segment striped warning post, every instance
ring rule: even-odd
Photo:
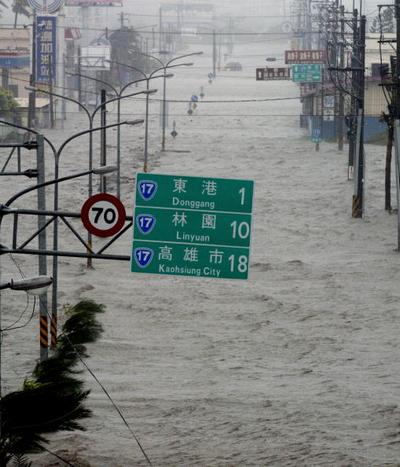
[[[40,346],[43,348],[48,348],[48,320],[47,316],[40,316]]]
[[[352,213],[352,217],[355,218],[362,218],[362,198],[358,196],[354,195],[353,194]]]
[[[55,316],[53,315],[51,319],[51,327],[50,331],[51,337],[51,347],[53,350],[56,346],[57,342],[57,316]]]

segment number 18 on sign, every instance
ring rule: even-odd
[[[136,179],[136,199],[134,217],[134,235],[131,266],[132,272],[158,274],[233,279],[248,279],[254,181],[247,180],[226,179],[216,178],[166,175],[139,173]]]

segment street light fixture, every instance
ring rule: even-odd
[[[46,90],[29,87],[26,87],[26,89],[54,96],[74,103],[83,109],[89,120],[89,130],[93,129],[94,119],[97,113],[103,106],[116,101],[118,102],[118,108],[120,109],[120,100],[123,99],[133,97],[142,94],[152,94],[158,92],[155,89],[137,92],[126,95],[119,95],[102,103],[95,108],[91,114],[87,107],[77,100],[63,95]],[[92,167],[93,161],[93,136],[91,131],[89,134],[89,171]],[[120,199],[120,152],[118,152],[117,157],[118,174],[117,179],[117,195]],[[88,191],[89,198],[93,193],[93,189],[92,178],[90,174],[89,178]],[[118,128],[121,123],[120,120],[120,110],[118,112],[119,117],[117,124]],[[118,138],[120,138],[120,129],[118,132]]]
[[[154,76],[156,73],[164,68],[160,68],[148,75],[140,69],[129,65],[117,62],[118,61],[105,60],[106,62],[131,69],[132,69],[140,73],[145,78],[132,81],[123,86],[119,91],[112,85],[105,81],[78,73],[67,73],[73,76],[78,76],[101,83],[110,87],[114,92],[116,96],[122,96],[123,92],[131,85],[146,81],[146,87],[149,92],[149,81],[152,79],[163,78],[170,78],[174,76],[173,74],[161,75]],[[148,137],[149,115],[149,94],[153,93],[146,94],[145,132],[144,155],[144,166],[143,171],[147,173],[148,167]],[[120,132],[117,133],[117,161],[120,161],[121,153]],[[117,113],[119,122],[121,109],[120,102],[119,100],[118,102]],[[118,192],[117,196],[120,197],[119,185],[118,188]],[[120,162],[117,163],[120,167]]]
[[[101,166],[97,168],[93,169],[93,174],[105,175],[113,173],[117,171],[117,166],[113,165],[104,165],[106,166]]]
[[[25,278],[17,280],[12,279],[6,283],[0,284],[0,299],[1,297],[1,290],[8,289],[19,291],[25,291],[32,294],[39,295],[44,294],[52,283],[52,278],[47,276],[34,276],[36,277]],[[2,379],[1,375],[2,365],[2,349],[3,333],[1,321],[2,316],[1,313],[1,302],[0,304],[0,404],[2,399]],[[2,412],[0,409],[0,437],[1,439],[2,427]]]
[[[59,178],[59,161],[62,152],[68,143],[74,139],[86,134],[101,130],[105,128],[110,128],[125,124],[130,125],[144,122],[140,120],[128,121],[124,121],[117,124],[112,124],[105,127],[91,128],[82,132],[73,135],[62,144],[58,150],[54,146],[51,141],[41,135],[35,130],[19,125],[0,120],[1,123],[30,132],[44,139],[50,146],[53,152],[55,161],[55,179],[23,190],[12,197],[3,205],[0,205],[0,229],[5,210],[18,198],[24,194],[43,187],[54,184],[54,211],[58,211],[58,183],[82,176],[89,175],[90,178],[94,172],[92,167],[88,171],[65,177]],[[58,278],[58,259],[56,255],[53,258],[53,276],[52,299],[52,321],[57,322],[57,300]],[[55,218],[53,232],[53,248],[55,252],[58,248],[58,218]],[[92,236],[88,232],[88,245],[91,246]],[[91,258],[88,258],[88,267],[92,267]],[[107,174],[111,171],[107,169]]]
[[[141,52],[137,54],[149,57],[157,61],[161,65],[160,69],[164,70],[163,94],[162,131],[162,151],[165,151],[165,145],[166,123],[166,69],[170,68],[182,66],[192,66],[194,63],[181,63],[174,65],[171,64],[178,60],[189,57],[194,56],[198,56],[203,54],[203,50],[198,52],[195,52],[187,54],[182,55],[171,59],[166,62],[161,61],[160,59],[152,55]]]
[[[106,60],[107,62],[130,69],[134,70],[141,74],[145,78],[137,80],[132,83],[129,83],[121,89],[121,93],[131,84],[143,81],[146,81],[147,91],[150,85],[149,83],[151,79],[162,78],[165,80],[174,76],[172,73],[160,75],[155,74],[165,68],[159,68],[155,70],[151,73],[147,74],[142,70],[134,66],[122,63],[115,61]],[[146,98],[145,136],[144,149],[144,164],[143,171],[146,173],[148,170],[148,138],[149,116],[149,95],[147,95]]]
[[[39,289],[41,294],[45,293],[53,281],[51,277],[43,275],[38,276],[16,280],[12,279],[6,283],[0,284],[0,291],[8,288],[12,290],[32,292]],[[0,344],[1,346],[1,339]]]

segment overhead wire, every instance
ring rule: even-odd
[[[122,420],[125,426],[126,426],[136,442],[148,464],[151,466],[153,465],[150,459],[141,443],[136,434],[130,426],[122,412],[113,399],[107,390],[96,375],[90,368],[84,360],[76,347],[69,338],[67,334],[62,334],[66,339],[74,351],[80,361],[102,390],[107,397]],[[47,312],[48,316],[51,318],[50,314]]]
[[[29,324],[33,317],[35,307],[33,307],[33,311],[30,318],[26,324],[22,326],[16,327],[15,327],[22,319],[28,309],[29,305],[29,296],[27,293],[27,297],[26,304],[25,308],[16,321],[7,327],[2,329],[1,328],[1,332],[5,332],[25,327]]]

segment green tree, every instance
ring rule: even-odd
[[[8,8],[8,7],[4,0],[0,0],[0,16],[1,16],[3,8]]]
[[[379,32],[388,33],[395,33],[394,15],[392,7],[387,7],[382,10],[380,17],[375,17],[371,25],[370,30],[371,33],[381,33]]]
[[[25,380],[22,390],[10,393],[2,398],[0,407],[2,415],[1,422],[0,457],[0,467],[6,466],[11,460],[19,461],[19,465],[28,466],[28,462],[25,458],[26,454],[44,451],[48,442],[44,435],[61,430],[69,430],[84,429],[78,421],[91,416],[91,411],[85,407],[84,403],[90,391],[83,389],[83,382],[76,376],[81,372],[75,369],[82,356],[88,357],[85,344],[96,341],[102,333],[102,327],[97,320],[96,314],[104,312],[104,306],[91,301],[87,300],[80,302],[76,305],[67,309],[68,318],[63,327],[54,353],[49,359],[38,364],[33,373],[32,378]]]
[[[14,110],[18,107],[18,104],[10,92],[5,89],[1,87],[0,88],[0,114],[4,116],[7,116]]]
[[[31,14],[27,0],[14,0],[12,9],[15,14],[14,26],[15,28],[17,27],[18,19],[18,15],[23,15],[27,17],[29,17]]]

